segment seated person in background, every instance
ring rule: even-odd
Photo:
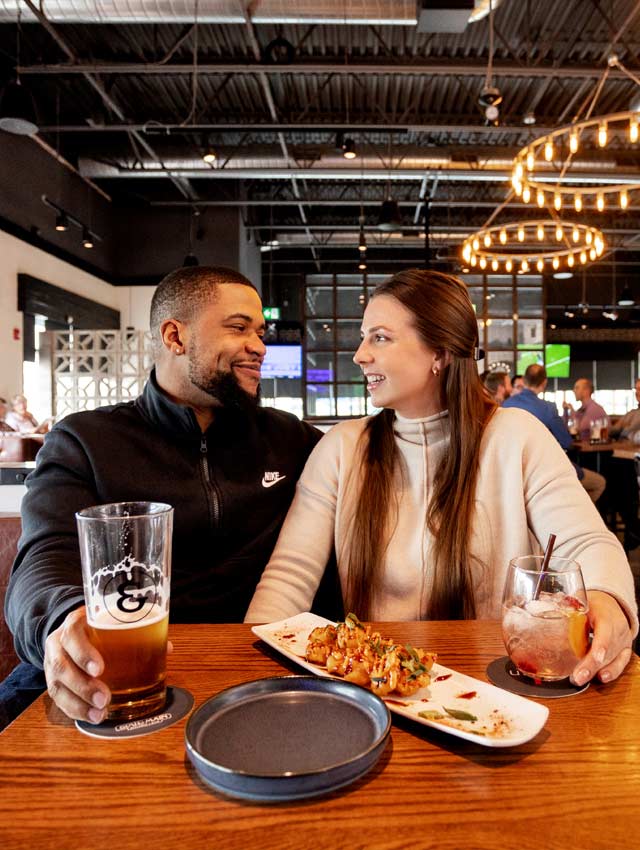
[[[502,593],[509,561],[518,555],[540,553],[552,532],[557,535],[555,554],[580,560],[588,590],[590,623],[595,635],[590,650],[573,673],[576,682],[583,683],[597,675],[604,683],[619,676],[630,659],[632,638],[638,629],[633,577],[621,545],[605,525],[577,479],[568,458],[543,424],[522,410],[499,408],[483,387],[475,362],[480,357],[477,320],[465,285],[457,278],[437,272],[413,269],[400,272],[377,287],[366,308],[355,363],[361,368],[378,415],[338,423],[324,436],[308,460],[278,542],[246,614],[247,622],[270,622],[309,610],[334,542],[345,608],[367,621],[500,618]]]
[[[25,434],[43,434],[48,432],[51,427],[51,420],[47,419],[43,423],[39,424],[35,418],[27,409],[27,400],[25,396],[21,394],[17,394],[12,399],[12,404],[11,409],[6,416],[6,422],[16,431]]]
[[[512,394],[517,394],[523,389],[524,385],[523,376],[521,375],[516,375],[511,379],[512,390]]]
[[[540,397],[546,388],[547,384],[547,375],[544,366],[537,364],[533,364],[526,368],[523,379],[524,387],[520,393],[512,394],[505,402],[503,406],[507,408],[519,408],[527,411],[540,420],[550,431],[565,451],[571,447],[573,442],[565,424],[559,415],[555,404]],[[606,479],[598,473],[574,464],[578,478],[594,503],[599,499],[606,487]]]
[[[483,383],[489,393],[495,402],[500,406],[510,395],[512,390],[511,385],[511,381],[508,373],[501,371],[490,371],[483,373]]]
[[[103,659],[88,638],[75,512],[92,505],[121,501],[161,501],[174,506],[171,611],[172,622],[240,622],[275,543],[305,461],[322,433],[289,413],[259,406],[260,369],[266,350],[262,337],[265,326],[260,297],[248,278],[223,267],[194,267],[177,270],[165,278],[154,292],[150,316],[155,367],[137,400],[67,416],[54,426],[39,454],[22,503],[22,535],[6,595],[6,616],[21,663],[0,686],[0,729],[4,699],[5,717],[24,708],[27,690],[33,699],[46,684],[54,701],[69,717],[99,723],[111,695],[101,678]]]
[[[635,395],[639,405],[636,409],[630,411],[619,419],[615,426],[610,427],[610,435],[615,438],[631,440],[636,443],[640,443],[640,378],[635,382]]]
[[[587,378],[580,378],[574,384],[574,394],[577,401],[581,403],[581,407],[576,411],[570,403],[563,403],[565,423],[570,416],[574,416],[577,426],[579,440],[589,440],[591,435],[591,427],[597,420],[607,420],[607,415],[604,409],[592,397],[594,390],[594,386],[591,380]]]
[[[5,432],[13,432],[14,428],[5,421],[5,418],[8,411],[8,406],[6,400],[0,396],[0,431]]]

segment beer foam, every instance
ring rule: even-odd
[[[117,620],[106,610],[102,609],[98,613],[91,616],[89,611],[87,611],[87,617],[89,625],[94,628],[100,630],[117,630],[125,628],[129,630],[151,626],[160,622],[164,619],[168,619],[168,614],[165,610],[160,609],[142,620]]]

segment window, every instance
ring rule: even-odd
[[[368,397],[360,369],[352,360],[360,342],[360,329],[362,316],[366,303],[376,284],[387,278],[383,275],[373,276],[364,274],[342,275],[315,275],[306,276],[304,297],[305,351],[303,362],[303,405],[305,418],[343,418],[364,416],[375,411]]]

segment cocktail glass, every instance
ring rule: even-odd
[[[578,663],[587,654],[589,643],[588,602],[580,566],[577,561],[553,556],[549,560],[548,568],[542,572],[543,556],[520,556],[510,562],[504,590],[502,610],[502,625],[503,639],[510,659],[520,673],[537,681],[545,682],[560,681],[570,676]]]

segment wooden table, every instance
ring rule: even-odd
[[[587,440],[581,440],[574,443],[573,448],[580,452],[588,453],[599,452],[620,452],[626,455],[629,454],[633,457],[640,452],[640,445],[629,440],[623,440],[609,441],[605,443],[600,443],[592,444]]]
[[[0,736],[0,846],[5,850],[88,850],[270,848],[277,850],[359,848],[463,850],[606,849],[637,847],[640,806],[640,660],[636,655],[622,677],[608,686],[594,685],[580,695],[546,702],[551,712],[546,726],[533,741],[512,749],[489,749],[395,718],[390,743],[373,771],[352,785],[327,796],[294,803],[270,805],[227,800],[203,784],[184,755],[184,720],[152,735],[121,741],[98,740],[82,735],[44,694]],[[169,681],[194,693],[197,705],[224,687],[249,680],[298,670],[280,662],[244,625],[171,626],[175,649],[169,664]],[[487,663],[504,652],[497,622],[384,623],[384,634],[438,651],[441,663],[484,680]]]

